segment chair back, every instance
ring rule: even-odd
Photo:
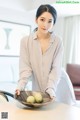
[[[73,85],[74,86],[75,85],[80,86],[80,65],[78,64],[67,64],[67,66],[66,70],[68,74]]]

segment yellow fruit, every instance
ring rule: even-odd
[[[36,91],[33,95],[35,99],[35,100],[37,103],[41,103],[43,101],[43,97],[42,97],[41,93],[37,92]]]
[[[26,101],[29,103],[34,103],[35,101],[35,100],[34,96],[28,96]]]

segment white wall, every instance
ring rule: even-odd
[[[15,9],[15,11],[11,9],[5,8],[1,8],[0,6],[0,20],[3,20],[13,22],[25,24],[29,24],[29,25],[33,26],[33,21],[34,19],[33,18],[34,16],[32,12],[28,12],[16,11]]]

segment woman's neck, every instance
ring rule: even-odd
[[[39,31],[37,31],[37,35],[39,39],[44,39],[45,40],[49,38],[50,36],[49,32],[47,33],[42,33]]]

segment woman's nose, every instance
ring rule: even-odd
[[[45,21],[43,26],[46,28],[48,26],[47,21],[46,23]]]

